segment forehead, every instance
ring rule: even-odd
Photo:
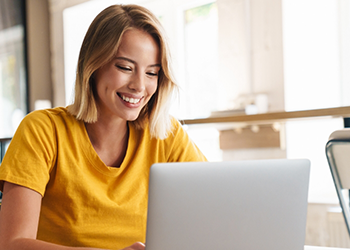
[[[158,44],[154,38],[148,33],[142,30],[136,29],[130,29],[123,34],[121,38],[120,44],[117,51],[117,56],[126,56],[137,57],[134,59],[141,57],[149,57],[150,60],[156,61],[160,61],[160,49]]]

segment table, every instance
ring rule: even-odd
[[[350,250],[349,248],[342,248],[326,247],[310,246],[305,246],[304,250]]]
[[[321,118],[334,117],[339,117],[346,118],[350,117],[350,106],[346,106],[342,107],[332,108],[295,111],[284,112],[272,112],[260,114],[250,115],[243,114],[239,115],[230,115],[218,117],[212,117],[196,119],[181,120],[182,124],[190,125],[197,124],[195,125],[204,124],[210,124],[241,123],[269,123],[277,121],[285,121],[299,119]]]

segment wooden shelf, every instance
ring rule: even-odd
[[[281,112],[273,112],[261,114],[249,115],[236,115],[217,117],[212,117],[196,119],[186,119],[181,121],[183,125],[190,125],[196,124],[198,125],[203,124],[207,124],[238,123],[266,123],[281,122],[294,119],[316,118],[339,117],[350,117],[350,106],[345,106],[343,107],[331,108],[323,109],[305,110],[301,111]]]

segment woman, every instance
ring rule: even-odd
[[[61,107],[47,110],[35,111],[25,117],[15,134],[0,167],[0,187],[4,194],[0,216],[0,249],[144,249],[146,222],[148,179],[149,168],[153,163],[181,161],[206,161],[205,157],[191,141],[176,120],[171,118],[168,113],[172,93],[176,88],[169,66],[169,51],[160,25],[154,15],[144,8],[136,5],[113,5],[101,12],[92,23],[84,39],[79,57],[77,72],[74,103],[66,108]]]

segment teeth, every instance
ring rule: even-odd
[[[126,96],[122,96],[122,99],[127,102],[134,104],[138,103],[140,100],[140,99],[125,97]]]

